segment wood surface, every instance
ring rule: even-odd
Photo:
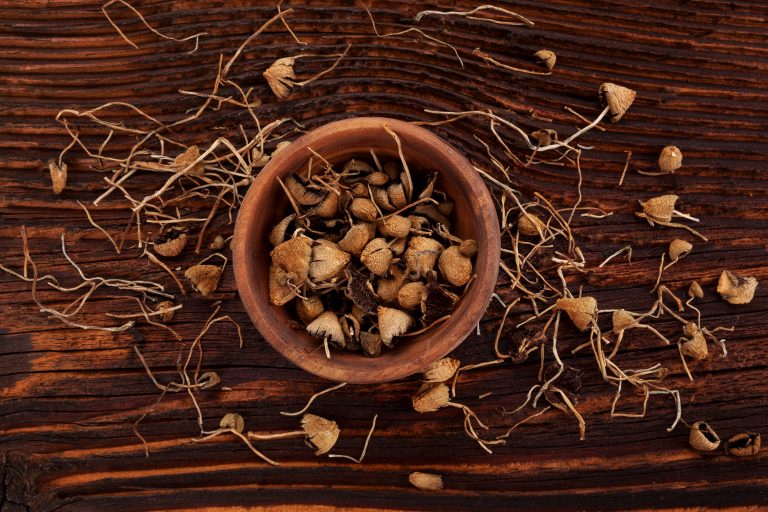
[[[333,53],[352,42],[350,53],[333,73],[277,102],[260,75],[273,59],[300,51],[278,24],[247,49],[234,74],[265,102],[258,112],[264,120],[290,114],[309,128],[352,115],[376,114],[411,120],[438,120],[423,109],[492,109],[529,130],[552,126],[529,115],[550,117],[561,134],[583,124],[562,108],[568,105],[590,118],[598,114],[597,89],[606,80],[637,89],[637,100],[621,122],[586,135],[581,143],[595,147],[582,156],[585,203],[615,212],[605,220],[578,218],[573,228],[588,261],[594,264],[629,242],[636,248],[631,266],[623,258],[583,277],[584,291],[595,295],[603,307],[649,308],[658,259],[670,239],[685,232],[651,227],[633,216],[638,200],[664,193],[679,193],[683,210],[702,219],[699,228],[710,239],[668,272],[664,280],[675,290],[698,278],[707,293],[699,305],[708,325],[734,325],[727,359],[715,355],[692,367],[697,380],[687,382],[674,349],[635,333],[626,339],[621,360],[635,368],[661,362],[670,369],[669,383],[680,390],[686,420],[708,419],[724,437],[748,429],[768,434],[766,343],[768,280],[765,233],[768,226],[766,128],[768,121],[768,7],[756,1],[519,1],[506,6],[535,21],[535,27],[505,27],[464,19],[426,18],[417,26],[456,45],[467,67],[462,69],[450,49],[429,44],[415,34],[377,39],[360,4],[320,0],[297,6],[289,21],[297,34],[311,42],[310,51]],[[666,432],[675,414],[671,399],[655,396],[645,419],[609,418],[612,388],[601,381],[587,352],[564,358],[586,372],[579,406],[587,422],[586,440],[580,443],[574,418],[546,413],[488,455],[464,435],[456,408],[421,416],[409,407],[417,378],[381,385],[349,386],[319,399],[311,411],[337,421],[343,431],[336,452],[358,455],[374,414],[380,419],[363,464],[317,457],[298,439],[259,445],[283,466],[267,466],[230,437],[196,445],[188,441],[199,432],[188,396],[171,393],[141,426],[151,454],[147,459],[131,425],[159,397],[131,347],[137,343],[162,381],[173,379],[179,344],[164,332],[142,324],[121,334],[76,330],[40,314],[31,298],[29,284],[0,273],[0,511],[242,509],[260,506],[271,510],[340,509],[525,510],[763,508],[768,501],[768,451],[749,459],[699,455],[687,448],[687,428]],[[178,96],[178,89],[209,91],[220,54],[227,56],[276,10],[272,4],[251,2],[135,1],[150,24],[177,37],[207,30],[196,53],[187,54],[194,44],[169,42],[149,33],[125,7],[112,6],[112,17],[140,48],[129,47],[105,20],[98,1],[1,1],[0,13],[0,262],[18,270],[22,265],[20,227],[26,225],[32,254],[42,271],[55,273],[66,283],[78,282],[59,250],[61,232],[66,231],[68,252],[89,274],[155,279],[173,286],[168,276],[130,249],[118,256],[85,218],[76,201],[91,202],[104,188],[103,175],[92,171],[82,153],[71,152],[69,186],[61,196],[52,194],[46,164],[70,140],[52,118],[62,108],[86,109],[108,101],[129,101],[166,120],[200,104],[199,98]],[[308,396],[329,385],[288,363],[259,337],[243,310],[229,271],[211,300],[189,295],[172,325],[189,341],[198,333],[215,300],[242,326],[246,345],[240,350],[232,326],[217,323],[205,339],[204,368],[219,372],[224,387],[199,394],[208,429],[227,411],[241,412],[251,430],[295,430],[298,419],[280,416],[279,411],[301,408]],[[469,372],[460,378],[457,401],[470,405],[499,435],[511,422],[496,411],[517,406],[534,380],[539,365],[533,361]],[[576,176],[571,168],[538,166],[511,169],[519,189],[542,192],[564,208],[576,200]],[[762,281],[752,304],[732,307],[715,296],[714,284],[723,267],[753,275]],[[502,307],[492,303],[477,335],[472,335],[453,353],[466,364],[489,360]],[[478,46],[510,65],[529,67],[533,51],[548,47],[559,54],[552,76],[531,76],[487,67],[471,53]],[[472,119],[434,129],[486,168],[485,151],[472,134],[488,134],[485,120]],[[376,2],[370,7],[382,33],[412,28],[415,13],[435,3]],[[659,149],[673,143],[685,152],[684,167],[669,177],[645,177],[635,170],[653,170]],[[120,233],[129,217],[123,202],[116,195],[93,210],[95,219],[112,233]],[[440,493],[423,493],[407,484],[409,471],[442,473],[446,488]],[[224,108],[184,132],[204,142],[233,112]],[[103,312],[126,307],[102,296],[90,304],[85,320],[104,322]],[[331,59],[311,59],[296,68],[308,76],[328,66]],[[666,316],[653,325],[677,338],[679,327]],[[563,328],[562,347],[575,347],[584,338]],[[624,186],[616,186],[627,155],[633,153]],[[520,140],[509,134],[511,148],[524,154]],[[151,191],[158,186],[150,174],[142,183]],[[56,302],[56,294],[45,292],[42,300]],[[498,293],[509,299],[503,278]],[[450,7],[474,7],[463,0]],[[639,398],[624,405],[637,410]],[[196,260],[191,253],[178,266]]]

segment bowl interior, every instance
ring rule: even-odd
[[[404,122],[378,118],[378,122],[345,127],[342,120],[311,132],[276,154],[254,182],[239,215],[236,230],[235,269],[241,296],[252,319],[263,336],[291,361],[308,371],[332,380],[352,382],[380,382],[401,378],[416,372],[432,361],[446,354],[461,342],[479,320],[492,293],[498,266],[498,226],[494,207],[486,188],[464,157],[436,136],[426,130]],[[276,223],[293,211],[285,193],[277,180],[293,173],[306,174],[311,153],[310,148],[333,164],[340,164],[354,157],[370,160],[372,147],[381,162],[400,159],[395,141],[383,128],[384,122],[400,136],[405,159],[414,178],[433,172],[439,172],[437,188],[446,192],[455,204],[452,220],[452,233],[462,238],[472,238],[478,241],[478,253],[475,259],[475,271],[478,277],[470,283],[450,319],[432,327],[422,334],[400,338],[393,349],[384,349],[380,357],[368,358],[361,354],[335,350],[328,360],[319,340],[300,330],[290,328],[289,323],[293,318],[293,302],[281,308],[269,304],[268,277],[271,246],[268,241],[269,232]],[[488,277],[489,269],[493,279],[489,288]]]

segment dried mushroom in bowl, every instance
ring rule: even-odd
[[[373,162],[355,158],[334,166],[323,159],[319,171],[311,158],[306,174],[292,174],[280,182],[293,210],[273,226],[269,236],[271,264],[269,275],[269,297],[273,305],[289,308],[295,324],[317,338],[324,347],[327,357],[331,357],[330,347],[360,352],[374,358],[400,341],[399,337],[419,333],[450,316],[474,275],[475,240],[458,238],[452,232],[453,201],[441,190],[437,172],[412,174],[405,162],[386,162],[382,166],[374,155]]]

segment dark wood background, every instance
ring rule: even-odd
[[[467,65],[463,71],[450,50],[428,44],[415,35],[376,39],[360,4],[324,0],[296,6],[289,22],[313,51],[336,52],[348,41],[354,46],[335,72],[277,103],[267,89],[260,72],[273,60],[299,50],[278,24],[246,51],[234,74],[266,103],[258,111],[264,120],[288,114],[312,127],[351,115],[378,114],[413,120],[436,120],[422,109],[492,109],[530,129],[550,125],[530,118],[530,111],[551,119],[562,134],[581,123],[562,108],[568,104],[591,118],[599,112],[596,94],[600,82],[613,81],[637,89],[639,98],[624,119],[582,139],[594,148],[583,156],[585,203],[616,212],[610,219],[578,219],[575,233],[591,265],[629,242],[636,247],[632,266],[623,259],[586,275],[585,290],[597,297],[602,307],[648,308],[659,255],[672,237],[686,233],[651,228],[632,215],[638,200],[663,193],[680,193],[682,209],[702,219],[700,229],[711,239],[666,274],[665,281],[675,290],[698,278],[707,293],[701,305],[707,325],[736,325],[727,359],[714,355],[693,367],[696,382],[685,379],[674,347],[665,348],[643,335],[628,336],[621,361],[634,368],[662,361],[670,370],[669,384],[681,390],[686,420],[707,419],[725,436],[749,429],[768,434],[766,345],[768,272],[766,268],[768,69],[765,4],[739,1],[519,1],[506,6],[534,20],[535,27],[501,27],[471,20],[427,18],[417,26],[456,45]],[[357,455],[375,412],[380,420],[363,465],[317,457],[297,439],[260,445],[281,467],[267,466],[230,438],[194,445],[195,415],[185,394],[169,396],[141,428],[149,443],[149,459],[130,427],[158,396],[131,348],[137,342],[162,380],[172,379],[179,343],[146,324],[117,335],[69,328],[38,313],[27,284],[0,273],[0,510],[164,510],[263,506],[273,510],[357,508],[462,510],[759,507],[768,504],[768,455],[745,459],[699,455],[687,448],[687,428],[666,431],[675,414],[670,398],[654,396],[645,419],[610,419],[611,387],[600,381],[589,353],[565,358],[585,371],[585,386],[579,405],[588,423],[586,440],[580,443],[574,420],[559,413],[548,413],[487,455],[462,432],[460,410],[450,409],[424,416],[412,411],[409,397],[419,385],[416,378],[390,384],[348,387],[318,400],[312,411],[337,421],[343,430],[336,452]],[[276,9],[266,2],[138,1],[134,3],[152,25],[177,37],[208,30],[195,54],[186,54],[194,45],[163,40],[147,32],[127,9],[115,5],[110,12],[140,48],[130,48],[104,19],[98,1],[22,1],[0,0],[0,261],[16,269],[22,265],[20,227],[27,226],[32,254],[43,271],[77,282],[59,250],[59,235],[66,230],[69,252],[89,274],[149,278],[171,284],[169,277],[128,249],[118,256],[87,222],[75,200],[92,201],[105,186],[80,152],[71,152],[69,188],[59,197],[51,193],[46,164],[69,140],[52,118],[63,107],[82,109],[117,100],[129,101],[164,119],[174,119],[201,100],[177,95],[178,88],[209,91],[220,53],[227,56]],[[205,391],[200,397],[208,428],[227,411],[241,412],[251,430],[294,429],[298,422],[277,412],[300,407],[309,395],[329,385],[287,363],[261,339],[244,314],[229,270],[211,301],[190,295],[172,325],[190,341],[218,299],[243,328],[247,343],[240,351],[231,326],[219,323],[205,340],[204,368],[217,371],[230,390]],[[536,361],[467,373],[461,378],[458,401],[471,405],[498,435],[512,422],[496,411],[517,406],[536,377]],[[520,189],[541,191],[563,207],[576,200],[574,170],[540,166],[512,171]],[[723,267],[750,274],[763,281],[752,304],[733,307],[716,298],[713,285]],[[516,67],[530,67],[532,52],[547,47],[559,55],[553,76],[529,76],[486,67],[470,54],[478,46]],[[489,167],[474,133],[489,140],[486,122],[474,119],[435,129],[479,164]],[[377,0],[371,7],[383,33],[411,27],[417,11],[437,4]],[[454,354],[465,363],[488,361],[502,308],[492,304],[479,336],[470,336]],[[685,153],[685,166],[673,176],[640,177],[634,170],[653,170],[659,149],[666,144],[677,144]],[[94,210],[95,218],[112,233],[119,234],[129,217],[117,194]],[[415,469],[443,474],[446,490],[430,494],[411,488],[406,476]],[[187,130],[189,138],[212,141],[215,127],[232,121],[232,110],[223,109]],[[102,313],[126,307],[103,296],[89,305],[86,321],[105,322]],[[300,74],[313,74],[329,63],[311,59],[296,67]],[[633,157],[624,187],[616,186],[628,149]],[[678,337],[678,325],[664,317],[656,325],[671,337]],[[574,346],[583,339],[565,328],[563,345]],[[450,7],[474,7],[463,0]],[[42,299],[58,303],[49,291]]]

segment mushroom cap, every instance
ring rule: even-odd
[[[431,238],[420,236],[415,236],[410,239],[408,248],[405,252],[405,260],[409,273],[421,277],[433,270],[441,252],[445,249],[439,242]]]
[[[660,153],[658,164],[662,173],[672,173],[682,166],[683,155],[679,148],[675,146],[665,146]]]
[[[396,266],[391,269],[389,277],[383,278],[378,281],[376,289],[376,293],[383,302],[390,303],[395,302],[397,299],[398,293],[404,282],[405,276],[401,270]]]
[[[220,267],[214,265],[202,264],[198,264],[187,269],[184,276],[192,283],[193,287],[203,295],[207,297],[217,289],[222,271]]]
[[[183,152],[176,156],[173,162],[172,166],[179,172],[187,168],[196,160],[201,156],[198,146],[192,145]],[[202,176],[204,173],[204,164],[202,161],[197,163],[187,170],[185,174],[189,176]]]
[[[360,260],[366,267],[370,271],[376,275],[381,276],[386,275],[389,270],[393,256],[392,252],[384,238],[375,238],[366,245],[361,254]]]
[[[427,383],[445,382],[451,378],[457,371],[460,365],[460,361],[457,359],[446,357],[437,360],[430,364],[422,370],[423,381]]]
[[[364,355],[371,357],[377,357],[381,354],[382,342],[380,335],[376,333],[364,331],[360,333],[360,342]]]
[[[243,432],[245,425],[244,419],[241,414],[235,413],[226,413],[220,421],[220,428],[224,428],[231,429],[239,433]]]
[[[670,222],[672,218],[676,202],[680,196],[669,194],[667,195],[658,196],[641,203],[644,212],[650,219],[665,222]]]
[[[270,254],[273,264],[277,265],[288,272],[292,273],[296,276],[296,280],[293,284],[300,286],[306,281],[309,274],[313,250],[309,239],[302,236],[297,236],[282,243],[274,248]]]
[[[688,289],[688,296],[691,297],[699,298],[699,299],[703,298],[704,294],[703,290],[700,285],[697,281],[692,281]]]
[[[443,481],[441,475],[419,472],[414,472],[409,475],[409,482],[418,489],[424,491],[440,491],[443,487]]]
[[[377,186],[382,186],[386,184],[389,180],[389,176],[385,172],[379,171],[375,171],[368,174],[365,178],[366,181],[372,185]]]
[[[474,257],[477,253],[478,249],[478,245],[476,241],[472,239],[466,239],[461,242],[459,246],[459,250],[461,254],[468,258]]]
[[[441,382],[437,383],[426,383],[425,381],[417,392],[412,398],[412,402],[414,410],[421,413],[429,412],[433,412],[445,406],[450,400],[450,391],[447,385]]]
[[[378,211],[375,204],[369,198],[361,198],[355,197],[351,202],[349,208],[349,212],[356,218],[366,222],[374,221],[378,215]]]
[[[374,203],[381,209],[388,212],[391,212],[397,209],[390,201],[386,189],[381,187],[374,187],[371,192]],[[368,196],[368,192],[366,187],[366,197]]]
[[[520,214],[518,221],[518,229],[521,234],[528,236],[542,236],[546,227],[546,225],[537,215],[526,212]]]
[[[619,309],[614,312],[612,316],[612,329],[613,333],[618,334],[626,329],[634,327],[638,322],[636,318],[632,314],[627,311],[623,309]]]
[[[332,218],[336,216],[339,209],[340,199],[340,195],[334,191],[329,191],[321,201],[315,206],[309,210],[309,214],[315,215],[321,218]]]
[[[52,185],[52,189],[55,194],[60,194],[66,187],[68,172],[67,174],[67,164],[63,162],[59,165],[55,160],[49,160],[48,164]]]
[[[397,300],[399,305],[405,309],[412,310],[419,308],[426,294],[426,288],[424,283],[417,281],[408,283],[402,286],[397,293]]]
[[[299,299],[296,303],[296,308],[297,314],[302,323],[306,325],[310,323],[324,312],[324,305],[320,297],[316,295],[311,295],[304,299]]]
[[[351,255],[340,249],[338,245],[328,240],[321,239],[317,240],[311,251],[311,259],[309,267],[309,275],[313,281],[318,282],[325,281],[337,276],[344,270],[351,260]]]
[[[157,236],[154,241],[154,249],[157,254],[164,257],[174,257],[179,255],[184,248],[188,240],[188,236],[183,230],[173,229]]]
[[[341,240],[339,240],[338,245],[341,249],[355,256],[360,256],[364,248],[373,237],[375,233],[375,225],[371,223],[358,223],[349,228],[349,229]]]
[[[561,298],[557,300],[556,305],[557,309],[565,311],[573,323],[579,330],[584,331],[588,329],[598,314],[597,300],[590,296],[575,298]]]
[[[374,170],[369,163],[363,160],[357,160],[353,158],[346,162],[343,167],[343,174],[355,173],[359,173],[366,174],[374,172]]]
[[[407,237],[409,235],[411,226],[411,221],[407,218],[400,215],[392,215],[381,219],[378,223],[378,228],[380,233],[386,237],[396,238],[399,239]]]
[[[160,312],[159,316],[162,322],[166,323],[172,320],[175,314],[175,310],[169,309],[174,307],[173,302],[169,301],[163,301],[158,303],[155,309],[156,312]]]
[[[689,435],[689,443],[691,447],[698,451],[706,452],[716,450],[720,444],[720,438],[712,428],[705,421],[696,421],[691,427]]]
[[[381,306],[377,308],[378,322],[378,326],[382,341],[386,346],[391,346],[393,338],[404,333],[410,328],[414,321],[412,317],[406,313],[398,309]]]
[[[469,282],[473,274],[473,266],[471,260],[461,253],[459,246],[451,246],[443,251],[440,255],[438,265],[440,272],[449,283],[455,286],[463,286]]]
[[[286,57],[275,60],[263,74],[270,88],[277,97],[281,99],[288,96],[293,85],[293,79],[296,79],[293,67],[295,62],[295,57]]]
[[[317,191],[309,189],[304,185],[296,175],[289,175],[285,180],[284,184],[290,194],[299,205],[306,206],[312,206],[316,205],[326,197],[321,193]],[[278,152],[276,148],[275,153]]]
[[[725,301],[735,305],[746,304],[752,301],[759,282],[755,278],[750,276],[746,277],[739,276],[728,270],[724,270],[720,276],[717,287],[717,291]]]
[[[339,436],[340,430],[336,422],[313,414],[307,413],[302,417],[301,424],[309,442],[316,448],[315,454],[320,455],[324,454],[331,450],[336,443]]]
[[[328,338],[335,343],[342,344],[344,341],[344,334],[338,317],[333,312],[325,311],[307,325],[306,329],[309,334],[321,338]]]
[[[272,264],[269,270],[269,289],[270,303],[277,306],[282,306],[291,301],[298,293],[297,289],[288,285],[289,280],[294,281],[296,278],[295,274],[286,271],[280,267]]]
[[[670,243],[668,251],[669,255],[672,260],[676,260],[687,255],[692,250],[693,246],[690,242],[680,239],[675,239]]]
[[[404,187],[402,183],[393,183],[388,186],[387,191],[387,196],[390,203],[396,208],[403,208],[407,206],[408,202]]]
[[[601,103],[609,108],[611,122],[616,122],[620,120],[635,100],[637,94],[634,90],[612,83],[603,83],[599,89],[599,94]]]
[[[761,447],[761,436],[759,433],[749,432],[744,432],[732,436],[726,443],[726,452],[730,455],[741,457],[752,456],[758,453]]]
[[[557,58],[555,53],[549,50],[543,49],[534,53],[534,57],[549,70],[551,70],[554,68]]]
[[[269,238],[270,243],[274,246],[277,246],[281,244],[285,241],[285,237],[287,230],[290,225],[296,218],[296,214],[293,213],[283,218],[279,223],[274,226],[270,233]]]
[[[682,343],[681,348],[682,353],[696,360],[701,360],[706,358],[708,354],[708,347],[704,335],[699,331],[694,334],[690,339]]]

